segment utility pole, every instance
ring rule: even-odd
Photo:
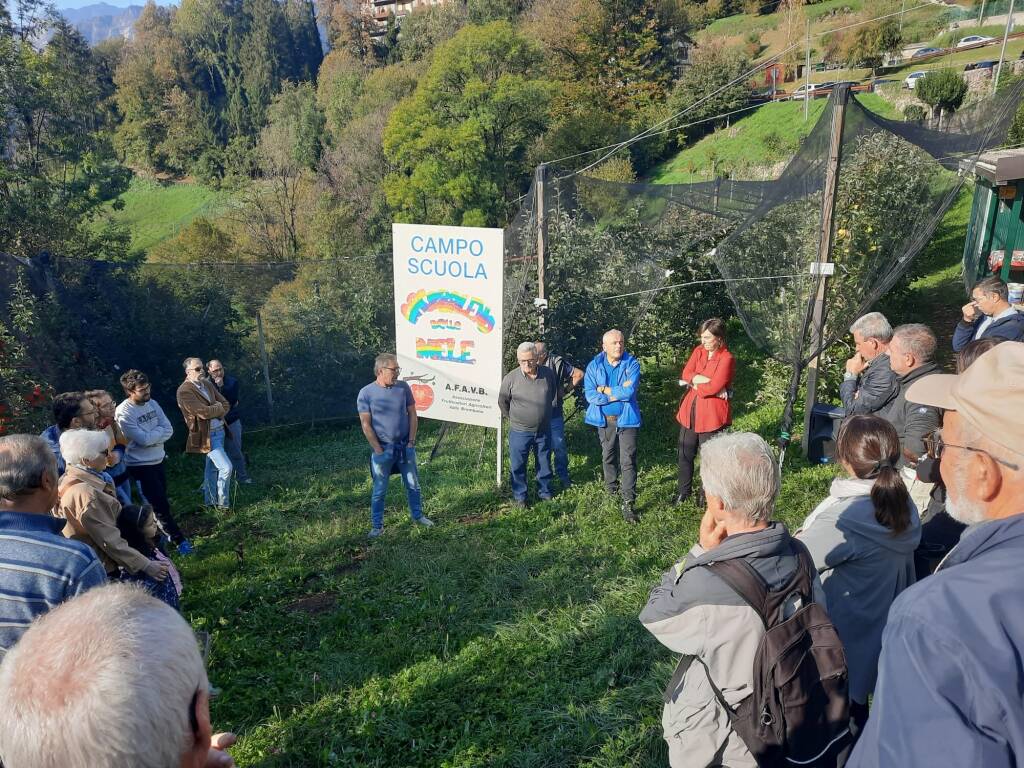
[[[899,19],[899,33],[902,37],[902,33],[904,16],[906,0],[901,0],[901,9]]]
[[[806,42],[805,65],[805,82],[804,105],[804,121],[808,121],[809,115],[810,91],[810,19],[808,18],[806,22]]]
[[[841,158],[842,142],[846,106],[849,95],[849,87],[845,85],[833,90],[833,107],[829,157],[823,193],[821,229],[817,259],[811,266],[811,275],[817,277],[817,289],[812,311],[811,326],[811,348],[813,356],[808,363],[803,436],[801,443],[803,451],[807,454],[812,413],[815,404],[818,379],[818,357],[824,336],[825,302],[828,275],[832,274],[835,266],[830,262],[835,216],[835,202]]]
[[[982,2],[978,20],[978,26],[981,26],[983,22],[986,0],[982,0]]]
[[[544,339],[545,325],[544,315],[547,305],[545,287],[546,245],[547,240],[545,200],[546,164],[541,163],[535,170],[537,217],[537,274],[538,286],[535,304],[538,310],[538,328],[539,338]]]
[[[261,313],[257,311],[256,316],[258,340],[262,365],[270,423],[274,424],[274,407],[269,367],[262,322]]]
[[[1002,43],[999,61],[993,80],[993,94],[998,87],[1002,67],[1004,62],[1008,36],[1012,25],[1014,6],[1014,0],[1010,0],[1009,8]]]

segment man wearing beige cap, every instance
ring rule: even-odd
[[[1006,342],[986,352],[960,375],[932,375],[912,384],[907,396],[912,401],[945,409],[944,423],[936,447],[947,494],[947,513],[969,526],[933,576],[904,591],[891,607],[884,635],[878,682],[868,723],[849,764],[857,768],[924,766],[983,766],[987,768],[1010,768],[1024,762],[1024,712],[1020,663],[1024,652],[1024,447],[1024,343]]]

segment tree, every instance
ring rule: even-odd
[[[884,64],[885,57],[896,53],[902,48],[903,40],[899,24],[894,18],[858,27],[846,39],[842,48],[847,62],[850,66],[868,66],[874,71]]]
[[[461,3],[455,2],[418,9],[409,14],[402,22],[401,37],[399,42],[401,59],[405,61],[425,59],[440,44],[452,38],[467,22],[467,11]]]
[[[947,68],[933,71],[918,80],[915,86],[915,92],[920,100],[932,107],[933,116],[941,127],[943,111],[953,112],[961,106],[967,94],[968,89],[966,81],[960,73],[953,69]]]
[[[384,153],[395,169],[383,182],[389,203],[396,209],[399,219],[479,226],[503,224],[507,219],[510,203],[524,187],[528,179],[527,150],[546,127],[554,85],[540,76],[542,52],[534,42],[520,35],[506,22],[496,22],[482,27],[468,26],[436,51],[431,66],[413,95],[399,104],[392,113],[384,137]]]
[[[748,82],[741,77],[750,69],[749,59],[737,50],[729,49],[720,43],[713,42],[697,49],[691,64],[677,83],[668,101],[668,105],[672,113],[686,112],[677,122],[684,124],[735,111],[746,104],[750,91]],[[687,137],[699,137],[714,131],[717,126],[713,121],[687,130]]]

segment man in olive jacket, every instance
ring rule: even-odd
[[[183,362],[186,378],[177,391],[176,398],[188,431],[185,452],[206,454],[203,491],[205,504],[223,509],[229,508],[229,492],[233,466],[224,448],[225,440],[224,418],[230,409],[229,403],[213,384],[203,377],[204,369],[202,359],[192,357]]]

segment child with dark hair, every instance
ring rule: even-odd
[[[882,636],[889,607],[897,595],[915,582],[914,553],[921,536],[921,520],[897,468],[901,445],[894,426],[874,415],[856,415],[846,421],[838,434],[836,459],[846,473],[833,481],[828,497],[809,515],[796,535],[808,548],[817,566],[826,596],[828,610],[846,650],[850,682],[851,712],[856,727],[862,727],[867,718],[867,701],[875,686]]]

